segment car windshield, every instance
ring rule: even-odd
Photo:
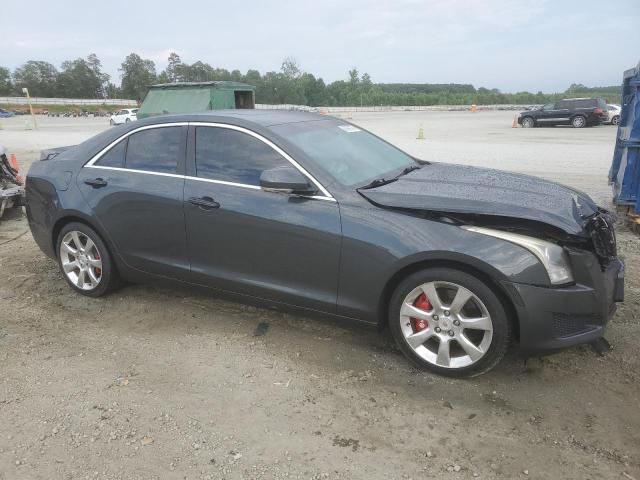
[[[313,161],[316,166],[345,186],[354,186],[370,180],[380,178],[409,166],[419,165],[412,157],[377,137],[351,124],[334,119],[317,121],[293,123],[274,126],[270,128],[300,149]]]

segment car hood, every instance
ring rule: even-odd
[[[531,176],[490,169],[442,163],[431,163],[402,177],[391,183],[373,188],[359,190],[360,194],[375,204],[385,207],[439,212],[498,216],[542,222],[562,230],[571,235],[587,235],[584,229],[588,219],[598,212],[598,208],[588,195],[560,184]]]

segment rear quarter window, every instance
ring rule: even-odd
[[[100,158],[94,165],[100,166],[109,167],[115,167],[119,168],[123,167],[127,141],[126,138],[115,145],[103,155]]]

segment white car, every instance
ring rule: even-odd
[[[127,123],[137,120],[137,113],[139,109],[135,108],[136,109],[123,109],[110,116],[110,126]]]
[[[613,125],[618,125],[620,119],[621,109],[620,105],[612,104],[607,104],[608,121],[604,122]]]

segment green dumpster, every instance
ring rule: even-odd
[[[175,113],[189,113],[223,109],[250,109],[255,108],[255,87],[243,83],[227,81],[210,81],[206,82],[185,82],[151,85],[144,101],[137,114],[138,119],[164,114]]]

